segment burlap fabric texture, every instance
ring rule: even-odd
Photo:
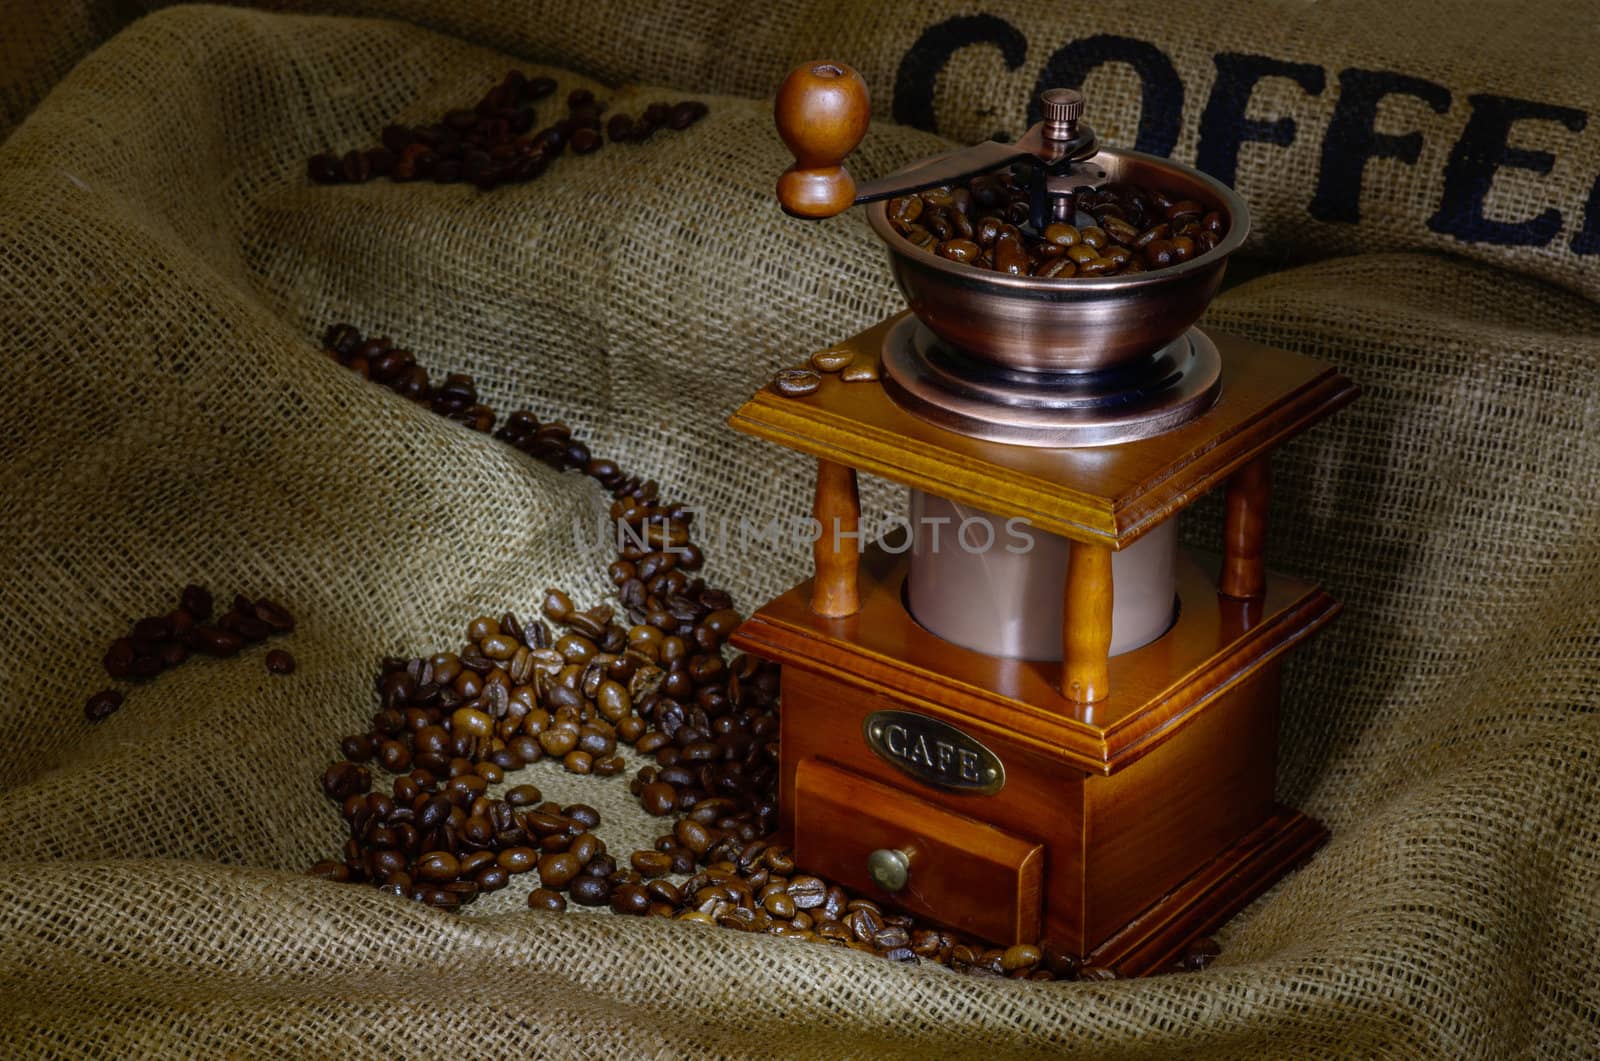
[[[759,99],[711,96],[712,116],[688,134],[559,162],[537,184],[481,195],[466,186],[309,187],[304,157],[473,99],[521,55],[669,88],[595,88],[621,105],[719,90],[759,97],[801,53],[836,51],[883,84],[932,12],[895,20],[839,4],[757,14],[748,34],[729,34],[729,10],[418,8],[459,38],[388,22],[179,7],[141,20],[82,61],[0,146],[0,340],[9,391],[0,443],[8,500],[0,514],[0,709],[6,722],[0,815],[0,1054],[31,1056],[982,1056],[1185,1057],[1592,1055],[1600,1038],[1600,722],[1600,486],[1595,385],[1600,329],[1588,259],[1419,236],[1406,168],[1370,172],[1361,228],[1304,227],[1306,181],[1268,156],[1237,174],[1259,217],[1258,253],[1313,262],[1236,288],[1215,305],[1208,323],[1332,360],[1366,388],[1361,400],[1277,460],[1271,565],[1322,580],[1348,609],[1289,669],[1280,795],[1331,825],[1329,847],[1223,933],[1224,957],[1204,974],[1089,986],[985,981],[767,938],[632,919],[527,913],[517,887],[459,917],[300,875],[339,844],[341,823],[314,783],[339,738],[368,716],[377,657],[453,644],[472,613],[533,604],[548,583],[600,600],[603,549],[571,526],[602,511],[598,492],[367,384],[317,353],[315,335],[335,318],[400,338],[436,367],[473,371],[492,405],[562,416],[606,451],[714,513],[800,513],[810,486],[802,462],[728,432],[723,417],[774,369],[898,306],[872,236],[857,217],[808,226],[781,217],[769,189],[786,160]],[[80,718],[105,642],[188,580],[282,598],[298,613],[293,678],[268,677],[258,655],[185,666],[135,690],[123,712],[93,728]],[[1336,69],[1364,46],[1392,58],[1402,45],[1355,17],[1328,47],[1285,38],[1298,5],[1250,23],[1140,6],[1074,16],[1073,35],[1148,33],[1192,69],[1240,43]],[[747,609],[800,575],[801,554],[729,547],[709,563]],[[547,792],[598,804],[614,849],[651,836],[620,785],[529,769]],[[1430,40],[1412,68],[1468,92],[1531,92],[1526,61],[1478,67]],[[1573,28],[1548,26],[1543,98],[1584,105]],[[862,149],[860,172],[881,172],[945,142],[881,122]],[[936,82],[940,127],[963,136],[989,116],[945,117],[979,55],[963,52]],[[1107,135],[1137,129],[1133,101],[1102,104]],[[1560,195],[1565,245],[1583,214],[1579,181]],[[1215,541],[1216,511],[1206,504],[1187,522],[1187,537]],[[994,9],[1034,33],[1047,10]],[[1504,46],[1515,61],[1528,32],[1513,25]],[[593,83],[553,68],[564,89]],[[1538,213],[1525,197],[1502,216]]]

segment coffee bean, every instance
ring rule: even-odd
[[[538,741],[545,754],[556,757],[564,757],[576,748],[577,736],[576,726],[564,725],[548,729],[539,734]]]
[[[209,655],[220,657],[227,657],[237,654],[244,646],[245,642],[244,638],[235,633],[207,624],[198,624],[189,632],[189,644],[191,648]]]
[[[666,875],[672,868],[672,857],[664,852],[650,851],[635,851],[630,857],[630,865],[645,878],[657,878]]]
[[[1016,944],[1006,949],[1001,958],[1001,968],[1008,972],[1031,969],[1039,964],[1042,959],[1042,953],[1037,946],[1026,944]]]
[[[680,843],[686,848],[698,855],[705,853],[712,844],[712,836],[705,826],[689,818],[679,819],[675,830],[675,834]]]
[[[455,855],[445,851],[433,851],[423,855],[416,863],[415,875],[418,879],[430,881],[445,881],[454,879],[460,870],[460,865]]]
[[[531,848],[523,846],[517,846],[501,851],[497,858],[498,865],[509,873],[518,874],[534,869],[539,860],[538,853]]]
[[[541,606],[541,610],[545,617],[554,622],[563,622],[573,613],[573,604],[569,596],[561,590],[555,589],[547,589]]]
[[[105,689],[89,697],[85,704],[84,713],[87,720],[92,723],[102,721],[120,708],[124,699],[123,694],[113,689]]]
[[[829,373],[839,372],[854,360],[855,352],[847,348],[837,347],[815,352],[810,356],[810,363],[818,372]]]
[[[296,668],[296,661],[290,653],[281,649],[273,649],[266,654],[265,661],[266,668],[270,673],[282,675],[293,673]]]
[[[672,129],[681,131],[694,124],[707,114],[709,109],[707,105],[700,101],[685,101],[677,104],[673,107],[665,123]]]
[[[370,773],[365,767],[349,762],[337,762],[332,764],[324,771],[321,780],[323,790],[331,798],[342,800],[351,795],[367,792],[370,788],[371,780]]]
[[[869,359],[858,359],[840,371],[840,378],[844,381],[850,383],[872,381],[879,379],[879,369],[876,361]]]
[[[827,893],[827,884],[815,876],[803,875],[792,879],[789,884],[788,893],[797,909],[809,910],[821,907],[824,903]]]
[[[251,611],[255,619],[264,624],[274,633],[283,633],[292,632],[295,627],[294,618],[284,607],[266,599],[255,601]]]
[[[529,784],[520,784],[507,790],[505,797],[506,802],[514,806],[523,806],[538,803],[542,798],[542,794],[536,786]]]
[[[629,883],[620,885],[612,891],[610,899],[611,909],[618,914],[634,916],[642,916],[648,913],[652,900],[644,888],[637,884]]]
[[[490,716],[482,711],[469,707],[461,707],[452,714],[451,720],[452,732],[458,735],[464,734],[473,737],[489,737],[493,734],[494,723]]]
[[[786,397],[802,397],[813,393],[820,388],[821,378],[816,371],[809,369],[783,369],[774,376],[772,387],[777,393]]]
[[[547,888],[559,890],[564,889],[579,873],[583,867],[577,858],[568,851],[543,855],[538,861],[537,866],[540,882]]]
[[[104,655],[102,664],[109,676],[118,679],[127,678],[131,673],[136,654],[131,640],[127,638],[120,638],[112,642]]]
[[[568,891],[572,901],[584,906],[596,907],[606,905],[611,895],[611,886],[603,877],[584,875],[572,881]]]
[[[343,178],[338,159],[328,153],[320,153],[309,158],[307,165],[307,171],[309,179],[318,184],[333,184],[341,182]]]
[[[530,892],[527,900],[529,907],[533,909],[560,912],[565,910],[567,906],[566,898],[559,893],[548,888],[539,888]]]
[[[645,786],[640,796],[641,804],[648,813],[657,816],[669,814],[677,806],[677,791],[672,785],[658,781]]]

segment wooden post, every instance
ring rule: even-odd
[[[1103,700],[1109,693],[1108,662],[1112,631],[1113,585],[1111,551],[1109,547],[1072,541],[1069,545],[1063,612],[1063,656],[1061,690],[1066,697],[1081,704]]]
[[[856,470],[852,467],[819,458],[813,514],[821,529],[813,548],[815,574],[810,606],[813,612],[824,617],[837,618],[854,614],[860,607],[857,576],[860,554],[860,510]]]
[[[1239,469],[1228,483],[1225,500],[1224,555],[1219,584],[1220,594],[1237,599],[1252,599],[1262,596],[1265,586],[1264,552],[1270,491],[1270,473],[1267,456],[1261,456]]]

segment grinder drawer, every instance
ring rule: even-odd
[[[794,847],[796,861],[807,869],[835,879],[870,896],[997,943],[1029,942],[1040,936],[1043,845],[933,805],[907,793],[816,759],[807,759],[797,765],[795,785]],[[879,880],[897,883],[902,876],[905,883],[897,890],[887,890]]]

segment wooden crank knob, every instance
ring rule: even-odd
[[[841,164],[866,134],[870,118],[870,102],[867,87],[861,76],[846,64],[828,61],[812,61],[795,68],[784,81],[775,100],[775,120],[778,131],[796,162],[778,178],[777,194],[784,211],[799,217],[817,219],[835,216],[854,204],[855,182]]]

